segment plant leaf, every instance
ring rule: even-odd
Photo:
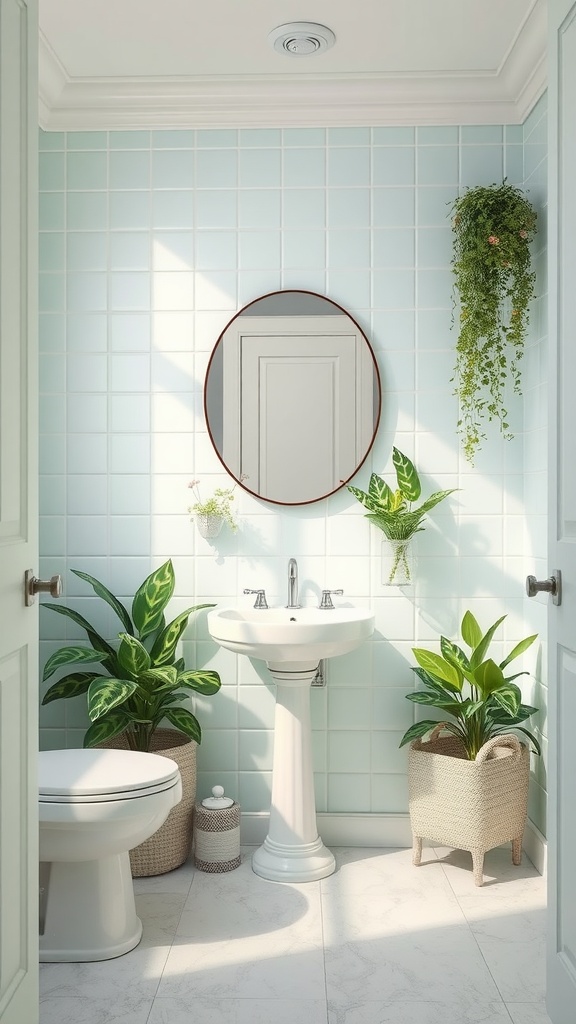
[[[504,677],[501,669],[492,659],[488,659],[477,667],[475,671],[475,675],[476,685],[484,698],[486,698],[495,691],[501,689],[506,685]]]
[[[460,692],[457,687],[447,682],[440,682],[432,676],[421,666],[412,667],[412,671],[416,674],[425,685],[441,696],[445,697],[452,698],[454,693]]]
[[[521,702],[521,694],[517,687],[513,686],[506,686],[494,691],[492,695],[494,700],[500,705],[507,714],[512,718],[516,716]]]
[[[118,735],[125,730],[131,720],[123,712],[117,711],[99,719],[88,728],[84,737],[83,744],[85,748],[97,746],[97,745]]]
[[[115,612],[122,623],[126,632],[133,634],[134,628],[127,610],[117,598],[99,581],[88,574],[78,570],[71,571],[80,578],[89,583],[92,587],[97,596],[104,600]]]
[[[425,691],[417,691],[406,695],[406,699],[419,704],[437,707],[442,710],[447,711],[456,716],[461,713],[462,708],[466,705],[466,701],[456,701],[448,697],[444,698],[434,694],[428,693]]]
[[[429,511],[436,506],[436,505],[458,489],[452,488],[436,492],[423,502],[414,512],[417,512],[420,518],[421,518]]]
[[[418,474],[412,462],[401,452],[393,446],[392,459],[396,472],[396,476],[399,489],[409,502],[417,501],[421,493],[421,486]]]
[[[165,716],[174,726],[199,744],[201,741],[201,729],[197,719],[193,714],[186,709],[182,708],[170,708],[165,711]]]
[[[77,611],[68,607],[54,603],[46,602],[41,605],[41,607],[55,612],[71,619],[89,633],[95,633],[94,627]]]
[[[221,681],[218,673],[211,670],[203,670],[201,671],[190,671],[179,674],[177,684],[205,695],[212,695],[218,692],[221,687]]]
[[[178,685],[177,670],[175,666],[169,665],[149,669],[140,676],[139,683],[149,689],[155,689],[174,688]]]
[[[500,663],[500,667],[503,669],[513,660],[527,650],[537,638],[539,634],[535,634],[525,638],[516,645],[503,662]]]
[[[368,496],[371,502],[370,508],[381,508],[386,511],[390,509],[393,499],[393,495],[390,487],[381,477],[374,473],[372,473],[370,478]]]
[[[136,683],[132,680],[98,677],[90,686],[88,692],[88,713],[91,721],[95,721],[119,705],[124,703],[137,689]]]
[[[188,609],[179,615],[170,623],[165,628],[156,639],[151,650],[151,659],[154,667],[169,663],[173,660],[177,644],[187,625],[189,617],[192,613],[201,609],[214,607],[214,604],[201,604]]]
[[[425,649],[413,648],[413,653],[419,665],[427,671],[449,685],[457,691],[461,691],[463,681],[462,674],[457,667],[449,663],[442,657]]]
[[[373,510],[375,506],[373,499],[365,492],[349,484],[347,488],[362,505],[370,510]]]
[[[507,616],[503,615],[492,625],[475,647],[470,658],[470,667],[475,670],[484,660],[495,632]]]
[[[401,747],[415,739],[426,735],[440,723],[437,721],[427,720],[415,723],[406,731],[400,742],[399,747]]]
[[[47,704],[54,700],[62,698],[71,698],[86,693],[91,682],[99,674],[91,673],[84,673],[80,672],[70,674],[61,678],[48,689],[42,700],[42,705]]]
[[[136,638],[126,633],[120,633],[121,643],[117,653],[118,660],[122,669],[136,678],[149,669],[151,664],[151,659],[149,654],[140,641]]]
[[[470,611],[466,611],[462,620],[461,627],[461,632],[462,638],[467,645],[472,649],[476,648],[480,644],[482,637],[482,631],[476,619]]]
[[[46,681],[57,669],[65,665],[72,664],[84,664],[94,662],[100,662],[104,660],[106,656],[99,652],[95,651],[91,648],[75,646],[67,646],[61,648],[49,657],[44,667],[42,681]]]
[[[175,579],[172,561],[170,559],[149,575],[137,591],[132,604],[132,616],[140,637],[144,638],[154,632],[160,625],[164,611],[174,591]]]

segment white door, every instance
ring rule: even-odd
[[[576,987],[576,767],[575,763],[576,683],[576,404],[574,397],[576,378],[576,4],[573,0],[551,0],[549,7],[550,45],[549,97],[550,139],[549,209],[550,213],[549,253],[551,381],[549,567],[562,570],[562,602],[559,607],[549,604],[549,734],[550,744],[549,785],[549,907],[547,1007],[553,1024],[573,1024],[575,1019]]]
[[[35,382],[37,199],[37,0],[0,0],[0,1021],[4,1024],[35,1024],[38,1020],[38,905],[37,796],[36,778],[38,623],[37,604],[26,608],[24,598],[24,574],[28,568],[37,569],[36,448],[37,427]]]

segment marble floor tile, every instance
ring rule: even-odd
[[[330,898],[337,892],[358,892],[367,897],[381,898],[382,892],[388,892],[392,898],[401,902],[410,896],[419,897],[439,894],[447,898],[452,897],[452,890],[445,874],[439,867],[434,849],[424,849],[421,867],[416,867],[412,864],[411,851],[403,849],[367,849],[342,848],[335,851],[336,872],[320,882],[323,896]]]
[[[456,896],[480,896],[484,898],[499,898],[502,894],[517,895],[547,888],[545,881],[524,853],[521,865],[513,865],[511,858],[511,844],[503,847],[496,848],[487,852],[484,861],[484,881],[481,887],[475,886],[472,873],[472,858],[469,852],[443,847],[434,848],[436,855]]]
[[[542,893],[530,896],[518,897],[502,896],[496,904],[483,898],[461,897],[460,904],[503,1000],[512,1003],[542,1002],[545,996],[546,974],[546,912]]]
[[[146,1000],[126,997],[119,1000],[112,1000],[105,997],[97,999],[81,999],[74,995],[62,997],[50,997],[40,1002],[40,1024],[147,1024],[152,1003],[152,999]]]
[[[503,1003],[496,1002],[479,1006],[465,1005],[460,1002],[449,1003],[425,1001],[399,1001],[387,1002],[377,1001],[359,1002],[347,1007],[329,1007],[328,1024],[510,1024],[510,1018]]]
[[[544,1003],[531,1004],[518,1002],[519,1003],[507,1003],[507,1008],[512,1020],[513,1024],[551,1024],[546,1008]]]
[[[162,875],[151,876],[133,879],[135,894],[154,892],[184,894],[188,894],[196,870],[191,856],[180,868]]]
[[[159,997],[155,1000],[148,1024],[272,1024],[327,1024],[327,1011],[325,1001],[292,998],[278,999],[255,998],[221,999],[194,998],[192,1002],[187,998],[176,999]]]

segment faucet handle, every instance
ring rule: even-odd
[[[331,597],[332,594],[338,595],[342,595],[344,593],[343,589],[339,589],[331,590],[326,589],[322,591],[321,600],[319,606],[320,609],[333,609],[334,607]]]
[[[256,600],[253,608],[267,609],[268,606],[264,589],[251,589],[245,588],[243,592],[245,594],[256,594]]]

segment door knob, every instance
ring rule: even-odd
[[[62,591],[62,577],[58,574],[54,575],[48,580],[41,580],[35,577],[32,569],[26,571],[25,576],[25,602],[26,606],[30,606],[34,603],[36,594],[41,593],[48,593],[54,598],[60,598]]]
[[[551,594],[554,605],[560,605],[561,601],[561,570],[555,570],[547,580],[541,581],[537,580],[534,575],[528,575],[526,579],[526,592],[529,597],[534,597],[537,593],[542,592]]]

